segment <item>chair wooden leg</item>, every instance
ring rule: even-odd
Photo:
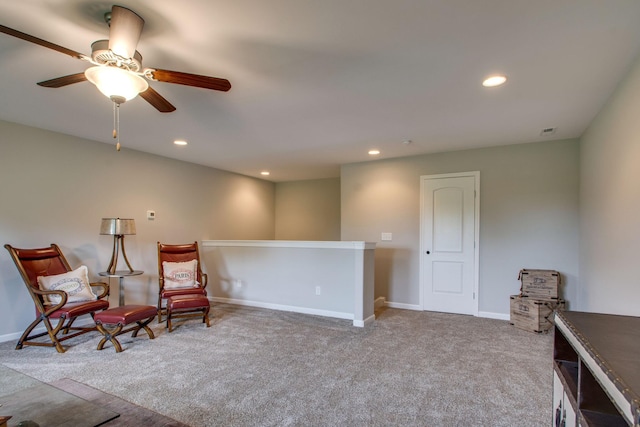
[[[65,326],[63,332],[64,335],[68,334],[73,324],[77,318],[78,317],[74,317],[74,318],[69,319],[68,323]]]
[[[158,313],[157,315],[159,324],[164,322],[167,318],[167,311],[166,307],[164,308],[162,308],[158,309]],[[163,321],[163,317],[164,315],[164,319]]]
[[[162,323],[162,315],[163,311],[162,306],[162,299],[160,296],[158,300],[157,310],[158,324]]]
[[[52,326],[51,319],[41,314],[38,318],[31,323],[23,333],[16,345],[16,350],[20,350],[25,346],[36,346],[55,347],[60,354],[66,351],[60,342],[96,329],[92,327],[71,327],[77,316],[69,319],[63,316],[57,319],[56,327]],[[44,332],[33,333],[34,330],[41,322],[45,328]],[[38,338],[45,337],[48,336],[51,342],[49,343],[35,340]],[[78,331],[73,333],[68,334],[72,329]],[[59,337],[61,330],[64,335]]]
[[[57,333],[59,332],[61,328],[64,323],[64,319],[61,318],[56,328],[52,328],[51,324],[49,319],[44,319],[44,323],[47,329],[50,338],[58,353],[64,353],[65,351],[64,347],[61,344],[57,337]]]
[[[16,346],[16,350],[22,349],[23,348],[23,344],[28,337],[29,335],[32,331],[42,320],[41,318],[38,318],[31,323],[24,332],[18,341],[17,345]]]
[[[203,323],[207,322],[206,323],[206,327],[210,327],[210,323],[209,316],[210,307],[206,307],[204,310],[203,318],[204,316]]]
[[[53,333],[49,330],[49,337],[50,337],[54,347],[55,347],[57,352],[59,353],[63,353],[66,351],[62,345],[58,340],[57,333]],[[45,320],[45,324],[49,322],[48,320]]]

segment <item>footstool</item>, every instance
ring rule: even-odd
[[[203,321],[207,327],[210,327],[209,315],[210,305],[208,298],[203,295],[191,295],[188,294],[169,297],[166,304],[167,310],[167,326],[170,333],[172,330],[172,319],[181,318],[185,318],[202,317]]]
[[[140,330],[143,328],[151,340],[155,338],[152,330],[147,326],[155,317],[157,313],[156,307],[143,305],[124,305],[118,307],[109,309],[99,312],[94,315],[94,319],[98,331],[103,334],[103,338],[99,343],[97,349],[102,350],[107,340],[111,341],[118,353],[123,350],[116,336],[132,331],[132,337],[136,337]],[[123,329],[126,325],[137,323],[129,328]]]

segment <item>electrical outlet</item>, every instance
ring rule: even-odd
[[[316,286],[315,291],[316,295],[321,295],[321,288],[320,286]]]
[[[385,232],[381,233],[381,241],[392,241],[392,233],[388,232]]]
[[[238,279],[235,279],[234,281],[234,285],[235,289],[241,289],[242,287],[242,280]]]

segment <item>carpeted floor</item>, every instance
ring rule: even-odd
[[[59,355],[53,348],[28,347],[16,352],[14,342],[0,343],[0,363],[45,382],[70,378],[193,426],[544,426],[550,423],[552,383],[552,335],[538,335],[515,328],[504,321],[438,313],[382,309],[374,325],[364,329],[353,327],[349,321],[267,310],[216,304],[212,309],[212,327],[208,328],[193,320],[181,324],[170,334],[160,325],[153,323],[156,340],[150,341],[143,332],[136,338],[120,337],[125,351],[117,355],[110,345],[104,351],[95,351],[99,336],[89,334],[64,342],[68,352]]]

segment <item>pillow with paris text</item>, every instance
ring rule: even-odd
[[[83,265],[76,269],[66,273],[56,275],[44,276],[38,276],[37,280],[41,290],[61,290],[67,292],[67,303],[71,303],[96,300],[97,296],[92,291],[88,277],[88,268]],[[45,295],[45,304],[57,304],[61,302],[61,297],[57,295]]]
[[[198,287],[199,283],[197,281],[197,260],[193,260],[184,262],[173,262],[163,261],[164,281],[164,289],[189,288]]]

